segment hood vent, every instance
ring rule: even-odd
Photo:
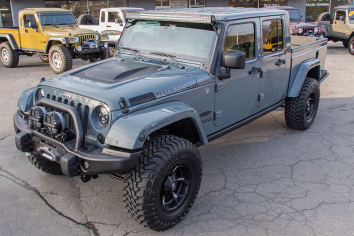
[[[149,75],[158,72],[157,70],[160,66],[153,65],[140,63],[138,62],[124,61],[108,60],[107,62],[99,64],[71,73],[72,76],[80,77],[81,78],[108,84],[113,84],[118,83],[140,77]]]

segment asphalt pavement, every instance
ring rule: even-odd
[[[203,178],[201,188],[194,206],[184,220],[168,231],[157,233],[135,222],[128,214],[122,202],[123,183],[106,175],[102,175],[97,179],[84,183],[77,177],[54,176],[46,174],[35,168],[15,146],[12,116],[16,111],[18,98],[23,90],[36,86],[42,77],[50,78],[55,75],[47,64],[42,62],[36,55],[32,57],[21,56],[19,66],[12,69],[5,68],[0,64],[0,229],[0,235],[182,235],[342,235],[354,235],[354,133],[354,85],[353,81],[354,69],[354,57],[339,43],[329,43],[326,68],[331,75],[321,84],[321,98],[319,110],[315,122],[308,131],[297,131],[287,128],[284,117],[284,111],[279,109],[247,125],[200,148],[203,162]],[[88,63],[81,60],[74,60],[74,68]]]

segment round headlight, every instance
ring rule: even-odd
[[[75,42],[78,43],[80,42],[80,39],[77,35],[75,38]]]
[[[44,98],[45,94],[43,89],[39,89],[37,92],[38,92],[38,99],[40,99]]]
[[[104,106],[100,106],[97,111],[97,115],[98,123],[103,126],[106,127],[108,125],[109,121],[109,110],[108,108]]]
[[[95,36],[95,40],[97,41],[101,38],[100,37],[97,33]]]
[[[298,33],[301,34],[303,33],[303,28],[298,28]]]
[[[319,31],[319,30],[316,26],[314,29],[314,33],[318,33]]]
[[[49,134],[56,135],[61,133],[65,130],[66,126],[65,120],[61,113],[53,111],[52,112],[48,112],[45,116],[43,120],[43,123],[45,127],[46,133]]]
[[[33,107],[29,110],[29,114],[30,126],[34,129],[40,130],[43,126],[43,119],[47,112],[45,108],[44,107],[36,106],[34,107]]]

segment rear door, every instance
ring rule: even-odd
[[[262,52],[261,56],[262,60],[262,72],[260,82],[260,88],[258,98],[258,103],[260,108],[265,108],[275,104],[285,98],[285,94],[287,90],[290,70],[290,58],[287,58],[290,49],[285,44],[285,29],[284,31],[285,23],[281,15],[279,16],[263,17],[260,19],[262,27]],[[272,46],[269,48],[269,40]]]
[[[260,72],[256,72],[261,69],[261,64],[259,56],[258,39],[260,34],[259,23],[259,18],[253,18],[249,19],[235,21],[228,23],[223,48],[223,55],[229,51],[241,51],[246,53],[246,65],[244,69],[231,69],[231,78],[222,80],[217,79],[215,103],[215,117],[214,124],[217,126],[229,125],[240,121],[253,114],[258,111],[257,102],[257,97],[259,90]]]

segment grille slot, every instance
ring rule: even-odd
[[[82,42],[86,40],[87,39],[91,38],[94,39],[95,37],[95,35],[94,34],[90,35],[92,34],[88,35],[82,35],[78,37],[80,37],[80,41]]]

